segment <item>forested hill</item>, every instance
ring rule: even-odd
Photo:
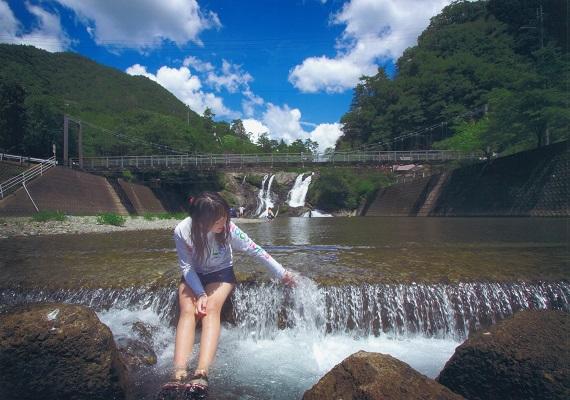
[[[363,77],[355,89],[350,109],[342,118],[344,134],[337,143],[337,149],[357,148],[382,149],[438,148],[449,149],[494,151],[508,153],[534,147],[567,138],[570,113],[568,106],[568,91],[570,75],[570,63],[568,59],[568,2],[557,0],[493,0],[476,2],[458,1],[448,6],[432,19],[430,25],[419,37],[417,46],[408,48],[397,61],[396,76],[391,80],[381,69],[376,76]]]
[[[149,154],[167,152],[166,146],[185,152],[220,151],[221,143],[213,134],[214,130],[221,136],[230,134],[229,123],[214,123],[212,116],[205,118],[190,110],[173,95],[161,86],[145,77],[129,75],[116,69],[103,66],[74,53],[51,53],[29,46],[0,44],[0,145],[0,151],[26,154],[38,157],[51,155],[51,143],[55,142],[61,149],[63,118],[64,113],[89,123],[82,126],[85,134],[84,145],[86,155]],[[241,141],[244,146],[254,146],[245,138],[234,137],[230,144],[238,149]],[[71,141],[76,139],[73,130],[77,128],[71,123]]]

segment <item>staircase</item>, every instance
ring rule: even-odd
[[[427,196],[423,204],[417,214],[417,216],[422,216],[424,217],[429,216],[436,204],[442,189],[447,181],[449,176],[449,172],[445,172],[440,174],[436,183]]]

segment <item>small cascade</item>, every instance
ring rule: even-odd
[[[478,283],[440,284],[374,284],[319,287],[307,278],[301,278],[295,288],[287,288],[272,283],[242,284],[237,286],[231,299],[233,316],[232,321],[241,336],[257,340],[274,338],[283,329],[293,333],[309,332],[320,335],[349,335],[353,337],[382,336],[399,337],[419,336],[460,340],[466,338],[470,332],[495,323],[522,309],[570,309],[570,284],[566,282],[552,283]],[[98,312],[110,309],[153,310],[165,323],[170,324],[176,316],[176,290],[172,287],[154,288],[143,287],[123,289],[65,289],[52,291],[39,289],[0,289],[0,312],[14,305],[36,302],[63,302],[87,305]]]
[[[288,194],[288,202],[289,206],[294,207],[303,207],[305,204],[305,199],[314,173],[310,173],[307,177],[303,179],[304,173],[301,173],[296,179],[294,184],[292,188]]]
[[[566,283],[547,283],[537,284],[515,283],[461,283],[456,285],[444,284],[388,284],[326,287],[320,288],[313,284],[303,283],[290,292],[284,291],[282,287],[266,284],[255,286],[238,286],[232,298],[236,323],[244,335],[259,338],[273,338],[280,329],[308,330],[324,335],[348,334],[360,337],[386,335],[394,337],[420,336],[460,340],[466,338],[470,332],[495,323],[522,309],[569,309],[570,285]]]
[[[333,215],[319,210],[311,210],[306,212],[301,215],[303,217],[309,218],[314,217],[314,218],[327,217],[333,217]]]
[[[275,207],[272,199],[271,188],[275,175],[271,175],[268,182],[267,189],[263,192],[263,187],[266,180],[267,174],[262,183],[262,188],[258,197],[260,201],[257,213],[259,218],[265,218],[268,213],[268,209]]]

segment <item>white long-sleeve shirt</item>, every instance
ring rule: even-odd
[[[200,296],[206,293],[197,273],[206,274],[222,270],[233,266],[233,257],[232,248],[234,248],[256,258],[264,264],[265,266],[276,278],[281,279],[284,275],[286,270],[263,249],[250,239],[247,234],[240,229],[232,222],[230,222],[230,237],[229,244],[224,247],[220,247],[213,233],[208,233],[207,236],[209,251],[209,255],[205,257],[201,264],[197,263],[197,259],[191,239],[191,229],[192,219],[189,217],[179,223],[174,230],[174,236],[178,257],[179,264],[186,282],[190,287],[196,296]]]

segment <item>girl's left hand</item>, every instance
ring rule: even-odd
[[[283,277],[282,278],[282,282],[287,286],[291,287],[295,286],[296,282],[295,281],[295,275],[290,271],[286,271]]]

